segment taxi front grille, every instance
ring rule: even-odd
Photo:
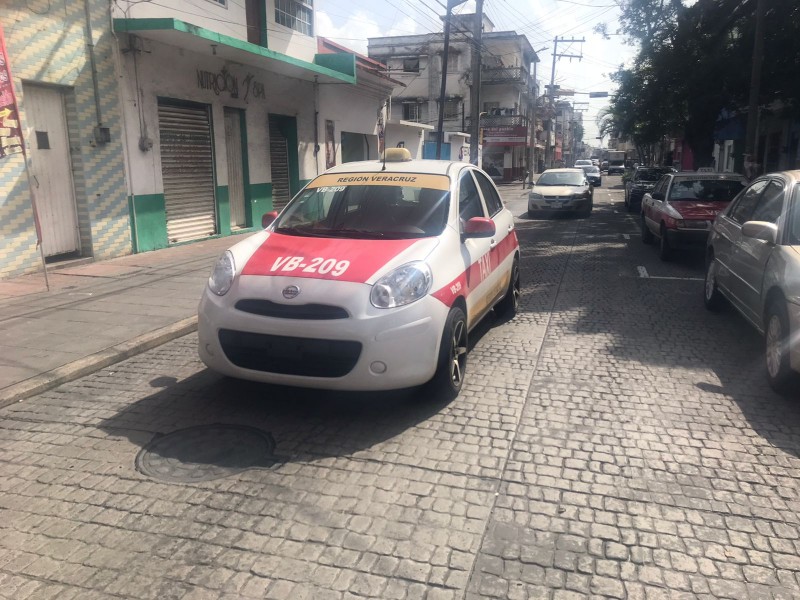
[[[218,334],[223,351],[230,362],[239,367],[259,371],[290,375],[321,377],[342,377],[353,369],[359,358],[363,344],[355,341],[319,339],[272,335],[221,329]]]
[[[278,318],[308,320],[322,320],[345,319],[349,317],[348,313],[343,307],[321,304],[300,304],[296,305],[282,304],[262,299],[242,299],[236,303],[235,308],[241,311],[259,315]]]

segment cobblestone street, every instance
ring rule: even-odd
[[[702,307],[703,256],[684,254],[665,264],[640,240],[637,222],[623,210],[621,187],[596,189],[594,214],[588,219],[528,220],[521,188],[502,190],[515,215],[522,252],[523,298],[517,317],[504,323],[491,316],[472,333],[467,380],[461,396],[447,405],[415,389],[387,394],[348,394],[278,388],[227,379],[207,371],[197,357],[195,334],[0,410],[0,597],[12,599],[169,598],[381,599],[574,598],[800,598],[800,405],[771,392],[763,374],[762,339],[732,310],[712,315]],[[217,442],[232,449],[223,455],[209,450]],[[185,429],[183,443],[167,436]]]

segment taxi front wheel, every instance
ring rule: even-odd
[[[467,362],[468,340],[466,317],[461,308],[453,307],[449,313],[443,331],[437,369],[431,382],[434,390],[449,400],[453,399],[459,394],[463,384]]]

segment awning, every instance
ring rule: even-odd
[[[292,78],[312,81],[316,78],[321,83],[356,83],[355,56],[344,54],[317,55],[315,59],[321,64],[306,62],[230,36],[225,35],[172,18],[140,18],[124,19],[118,18],[113,20],[115,32],[136,34],[144,38],[185,49],[209,56],[214,55],[221,59],[260,68]]]

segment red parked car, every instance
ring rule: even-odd
[[[726,173],[706,172],[677,172],[666,174],[660,179],[651,192],[645,194],[642,201],[641,218],[642,241],[646,244],[651,244],[657,237],[659,241],[659,255],[662,260],[669,260],[673,249],[691,247],[704,248],[714,219],[745,186],[747,181],[742,175]]]

